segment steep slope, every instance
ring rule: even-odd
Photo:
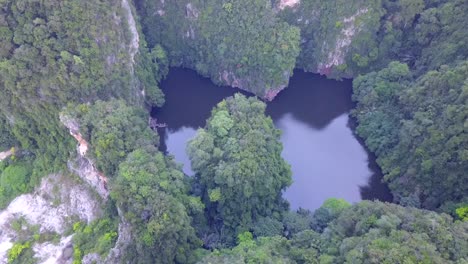
[[[196,69],[200,74],[210,77],[213,82],[222,85],[228,85],[249,91],[261,97],[271,100],[282,89],[287,86],[289,78],[295,65],[295,59],[299,52],[299,33],[298,29],[278,20],[269,0],[257,0],[224,2],[211,0],[207,1],[153,1],[145,0],[139,2],[138,10],[143,19],[143,28],[151,45],[160,44],[167,50],[172,64]]]
[[[6,263],[7,255],[7,251],[17,243],[24,243],[28,241],[38,263],[57,263],[63,252],[67,247],[71,247],[71,237],[68,232],[76,221],[82,221],[88,223],[102,216],[103,202],[89,186],[80,180],[69,175],[59,174],[52,174],[43,178],[41,184],[32,193],[21,195],[11,202],[6,209],[0,212],[0,257],[0,263]]]

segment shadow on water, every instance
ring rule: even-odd
[[[189,129],[195,130],[205,126],[206,121],[209,117],[213,107],[225,98],[234,95],[237,91],[246,95],[249,94],[230,87],[223,86],[221,87],[212,83],[210,79],[201,76],[192,70],[183,68],[171,68],[169,74],[166,79],[161,82],[160,86],[164,93],[166,104],[161,108],[154,108],[151,113],[151,116],[156,117],[159,123],[167,123],[167,128],[158,128],[158,132],[161,138],[160,146],[160,150],[167,153],[168,148],[167,143],[170,135],[181,131],[187,138],[195,133]],[[175,156],[178,157],[176,153],[171,153]]]
[[[339,81],[327,79],[326,77],[315,74],[307,73],[296,69],[293,76],[290,80],[288,88],[279,93],[273,102],[268,103],[267,112],[274,120],[278,120],[285,114],[290,113],[298,120],[311,126],[316,129],[322,129],[328,125],[333,120],[337,117],[351,110],[353,106],[351,98],[352,89],[351,91],[352,80],[347,80]]]
[[[207,118],[210,116],[211,111],[214,106],[225,98],[235,94],[239,90],[228,87],[220,87],[213,84],[209,78],[202,77],[192,70],[181,68],[171,68],[169,74],[166,79],[162,81],[160,85],[165,95],[166,104],[161,108],[154,108],[151,115],[158,117],[158,122],[167,123],[169,131],[175,131],[183,127],[199,128],[204,126]]]
[[[363,200],[377,200],[390,202],[393,201],[393,196],[390,191],[389,187],[383,182],[383,174],[380,168],[377,163],[375,154],[369,151],[362,138],[359,137],[355,132],[358,125],[356,118],[350,118],[348,122],[348,127],[353,131],[353,135],[360,144],[366,151],[368,155],[368,166],[371,172],[373,172],[366,185],[359,187],[361,196]]]
[[[266,113],[271,116],[276,126],[283,131],[281,139],[284,147],[282,155],[292,167],[294,184],[286,190],[284,195],[294,209],[301,207],[313,210],[320,206],[325,199],[332,197],[343,198],[352,203],[363,199],[391,201],[391,196],[386,185],[381,182],[382,174],[375,161],[375,157],[365,149],[362,141],[354,134],[355,122],[348,115],[354,105],[351,99],[352,91],[352,80],[336,81],[314,74],[295,71],[288,88],[281,92],[274,101],[267,104]],[[184,172],[188,175],[193,175],[185,150],[187,142],[194,137],[198,128],[203,127],[214,106],[225,98],[241,91],[228,87],[220,87],[215,85],[207,78],[202,77],[192,70],[179,68],[171,68],[169,75],[160,85],[166,97],[166,106],[152,110],[152,116],[169,126],[159,129],[161,140],[160,150],[174,156],[176,160],[184,165]]]

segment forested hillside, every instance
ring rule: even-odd
[[[128,28],[127,13],[117,2],[73,1],[58,2],[54,1],[2,1],[0,10],[1,46],[1,55],[0,70],[2,95],[0,99],[1,123],[2,129],[13,135],[22,147],[34,153],[41,153],[37,156],[39,169],[59,168],[68,157],[71,146],[70,138],[57,119],[61,107],[71,102],[90,102],[99,98],[124,97],[132,104],[141,101],[140,90],[147,88],[150,95],[152,89],[157,89],[156,82],[150,79],[162,77],[156,73],[147,76],[150,80],[137,80],[133,72],[134,67],[138,73],[145,71],[153,71],[150,65],[136,65],[134,60],[151,61],[151,57],[159,54],[148,56],[143,46],[137,55],[138,47],[133,47],[131,42],[134,37]],[[2,134],[2,146],[6,146],[5,140],[12,141]]]
[[[466,263],[468,259],[468,31],[467,0],[308,0],[296,1],[274,0],[219,1],[215,0],[121,0],[0,0],[0,214],[0,263],[375,263]],[[376,158],[394,198],[394,204],[371,201],[365,201],[352,205],[341,199],[331,198],[313,212],[302,209],[292,211],[282,194],[292,182],[291,169],[282,156],[281,132],[265,112],[266,104],[287,86],[294,68],[326,75],[331,78],[353,78],[353,99],[355,107],[351,114],[357,121],[356,133]],[[251,97],[237,94],[217,103],[205,125],[186,146],[195,175],[189,178],[174,158],[159,149],[159,133],[148,125],[166,126],[149,117],[149,108],[161,106],[166,102],[158,84],[168,75],[169,65],[192,68],[217,84],[235,87],[254,93]]]
[[[263,97],[272,99],[282,89],[287,85],[295,64],[295,59],[299,53],[299,29],[279,20],[276,16],[269,0],[227,1],[191,1],[187,0],[179,1],[161,1],[143,0],[138,2],[138,9],[142,17],[144,31],[147,35],[150,45],[162,45],[168,52],[172,65],[184,66],[194,68],[201,74],[209,77],[216,83],[241,88]]]
[[[341,202],[333,201],[333,206],[323,205],[313,216],[309,216],[302,221],[313,223],[323,219],[318,212],[323,211],[335,213],[324,222],[326,229],[322,232],[306,224],[295,230],[287,236],[259,237],[254,240],[252,234],[247,232],[239,235],[238,240],[238,245],[232,249],[216,251],[203,258],[199,263],[338,263],[463,263],[468,256],[466,250],[468,238],[466,234],[468,226],[466,222],[453,223],[450,217],[432,212],[419,210],[412,208],[405,208],[394,205],[366,201],[354,206],[335,206]]]

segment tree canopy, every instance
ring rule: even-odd
[[[196,236],[192,223],[191,215],[201,212],[203,205],[198,198],[187,195],[189,187],[181,170],[170,158],[164,156],[153,147],[138,149],[129,154],[125,161],[120,164],[118,175],[113,186],[111,195],[121,210],[125,219],[132,224],[132,236],[135,241],[135,247],[126,252],[133,263],[181,263],[190,263],[192,251],[200,245],[200,241]]]
[[[193,170],[197,173],[197,181],[201,187],[203,200],[206,206],[211,226],[223,229],[231,235],[248,230],[257,219],[263,216],[270,216],[280,212],[287,208],[281,196],[284,189],[291,184],[291,176],[290,167],[281,156],[282,146],[279,140],[280,132],[274,126],[271,118],[264,116],[265,104],[252,97],[247,98],[239,93],[219,103],[213,110],[211,118],[207,122],[206,128],[199,130],[196,137],[190,141],[187,149],[191,160]]]
[[[385,174],[385,178],[398,201],[407,205],[437,208],[447,202],[461,202],[466,198],[468,177],[465,173],[468,169],[468,159],[465,152],[468,146],[468,140],[464,126],[468,113],[467,98],[468,63],[464,62],[454,67],[443,66],[437,71],[430,71],[412,83],[408,67],[402,63],[392,62],[388,68],[359,77],[354,80],[354,94],[353,99],[357,101],[357,107],[354,114],[358,119],[357,133],[365,139],[366,144],[378,157],[378,162]]]
[[[251,234],[243,234],[237,246],[232,249],[216,251],[203,258],[199,263],[329,263],[457,263],[462,263],[468,256],[466,251],[467,243],[468,222],[453,221],[450,216],[413,208],[405,208],[397,205],[366,201],[344,209],[337,213],[336,218],[327,225],[323,232],[319,232],[309,229],[300,232],[288,239],[280,236],[253,238]]]
[[[215,83],[234,86],[250,91],[260,96],[265,96],[269,90],[276,90],[287,85],[290,76],[295,65],[295,60],[299,52],[299,44],[300,38],[298,29],[280,21],[275,15],[269,0],[230,1],[189,1],[185,0],[175,2],[141,1],[139,10],[143,17],[143,25],[149,41],[152,45],[160,44],[169,52],[172,64],[186,66],[194,68],[201,74],[210,77]]]
[[[80,131],[90,144],[91,152],[91,156],[100,170],[110,177],[113,177],[119,165],[129,153],[138,148],[157,145],[159,144],[159,136],[148,127],[148,114],[142,109],[138,107],[128,105],[125,101],[112,99],[108,101],[98,101],[91,105],[83,104],[76,106],[70,105],[65,112],[73,118],[76,118],[80,126]]]

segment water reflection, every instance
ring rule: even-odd
[[[319,130],[296,119],[291,114],[287,114],[277,122],[277,126],[283,131],[282,140],[284,147],[283,156],[291,165],[294,178],[294,183],[284,194],[293,209],[301,208],[314,209],[320,206],[326,198],[332,197],[345,199],[350,202],[356,202],[361,200],[359,186],[365,185],[372,172],[367,166],[361,166],[367,163],[367,154],[365,150],[354,138],[351,130],[345,129],[348,121],[348,114],[343,114],[336,118],[327,126]]]
[[[321,129],[325,127],[338,116],[348,112],[352,109],[353,105],[351,98],[351,80],[346,80],[340,81],[330,80],[325,77],[300,71],[295,71],[293,76],[290,80],[289,87],[280,93],[273,102],[269,103],[267,109],[267,113],[271,116],[273,120],[278,120],[284,115],[290,113],[298,120],[317,129]]]
[[[362,199],[371,199],[392,200],[387,187],[381,183],[381,173],[375,162],[375,158],[369,154],[353,133],[355,124],[349,117],[349,113],[353,106],[351,99],[351,81],[347,80],[341,82],[333,81],[317,75],[296,71],[288,88],[279,94],[277,98],[267,106],[267,114],[271,116],[275,124],[283,133],[281,138],[284,148],[282,155],[292,167],[294,183],[284,194],[294,209],[300,207],[313,210],[320,206],[325,199],[332,197],[343,198],[350,202],[356,202]],[[213,107],[223,99],[239,91],[232,88],[215,86],[209,79],[201,77],[193,71],[179,68],[171,68],[168,78],[160,84],[166,96],[166,105],[161,109],[154,109],[152,115],[158,118],[159,122],[167,123],[168,127],[160,129],[161,141],[161,150],[171,154],[184,165],[184,172],[188,175],[193,175],[188,157],[185,152],[186,144],[196,133],[196,129],[203,127]]]
[[[164,139],[165,149],[167,153],[174,156],[176,160],[182,164],[184,173],[190,176],[194,175],[194,173],[191,169],[190,161],[186,153],[186,146],[189,140],[196,135],[196,129],[189,127],[182,126],[180,129],[171,131],[167,128],[164,128]]]

